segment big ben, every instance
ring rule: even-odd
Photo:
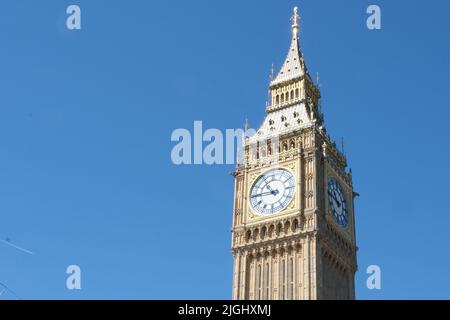
[[[233,174],[235,182],[232,234],[232,250],[234,259],[233,284],[233,299],[250,300],[288,300],[355,299],[354,275],[357,269],[354,203],[355,193],[353,189],[352,172],[348,168],[346,157],[336,146],[326,129],[320,105],[321,94],[318,85],[314,83],[308,71],[300,45],[298,8],[293,8],[291,44],[286,58],[276,77],[272,78],[269,89],[270,97],[264,121],[254,135],[245,138],[243,162],[238,164]]]

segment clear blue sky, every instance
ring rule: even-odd
[[[192,128],[194,120],[202,120],[206,128],[239,128],[246,117],[254,127],[263,120],[270,65],[280,66],[289,47],[291,7],[299,4],[302,17],[301,43],[311,73],[320,72],[327,129],[337,141],[344,135],[349,163],[353,169],[355,188],[361,195],[356,204],[359,270],[357,277],[357,297],[366,299],[421,298],[450,298],[449,209],[446,199],[450,196],[449,175],[450,100],[448,87],[450,74],[449,1],[363,1],[359,0],[247,1],[160,1],[2,0],[0,18],[0,235],[36,253],[32,256],[0,242],[0,279],[23,298],[88,298],[200,298],[227,299],[231,297],[232,258],[230,250],[233,187],[232,166],[173,166],[170,157],[172,131],[177,128]],[[373,263],[382,266],[382,291],[370,291],[365,288],[365,268]],[[81,265],[83,290],[75,292],[65,289],[66,267],[71,264]],[[65,30],[66,9],[69,4],[80,4],[82,11],[82,31]],[[365,27],[367,5],[378,4],[382,10],[382,31],[370,31]],[[0,298],[13,298],[9,293]]]

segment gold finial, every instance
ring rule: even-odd
[[[292,23],[293,21],[292,27],[294,35],[295,36],[297,36],[299,27],[299,25],[298,23],[300,19],[300,16],[298,12],[298,6],[294,7],[294,14],[291,19]]]

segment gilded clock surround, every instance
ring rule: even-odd
[[[233,286],[233,299],[257,300],[280,299],[355,299],[354,276],[357,269],[354,212],[354,196],[351,170],[347,170],[347,160],[326,131],[320,105],[320,90],[310,77],[299,43],[298,9],[294,9],[291,47],[282,68],[270,85],[271,94],[265,120],[255,135],[246,139],[244,146],[244,161],[234,170],[235,184],[232,237],[232,248],[234,259]],[[272,215],[259,215],[255,213],[249,200],[249,192],[258,177],[272,169],[285,169],[295,176],[295,192],[289,204],[281,211]],[[334,220],[327,198],[327,182],[329,177],[335,178],[343,189],[348,211],[348,228],[343,228]]]
[[[267,215],[262,215],[257,213],[253,208],[248,198],[247,208],[249,215],[250,220],[256,221],[261,220],[267,220],[268,217],[275,217],[275,216],[288,214],[293,211],[297,207],[295,202],[297,197],[296,195],[298,187],[296,186],[294,194],[292,198],[289,202],[286,207],[279,212],[273,214]],[[266,173],[276,169],[281,169],[286,170],[291,173],[295,178],[296,176],[295,164],[292,165],[278,166],[267,168],[263,170],[257,170],[253,172],[250,176],[250,178],[247,189],[249,193],[251,189],[254,184],[260,177]],[[297,179],[295,179],[295,183],[297,184]],[[250,197],[248,193],[247,197]]]

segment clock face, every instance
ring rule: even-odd
[[[271,215],[279,212],[286,208],[294,196],[295,188],[295,178],[289,171],[282,169],[276,169],[268,172],[258,178],[254,184],[250,191],[250,202],[253,209],[260,215]]]
[[[343,191],[341,187],[334,177],[330,177],[328,181],[328,199],[331,210],[334,217],[336,221],[341,227],[346,228],[348,225],[348,212],[346,202]]]

